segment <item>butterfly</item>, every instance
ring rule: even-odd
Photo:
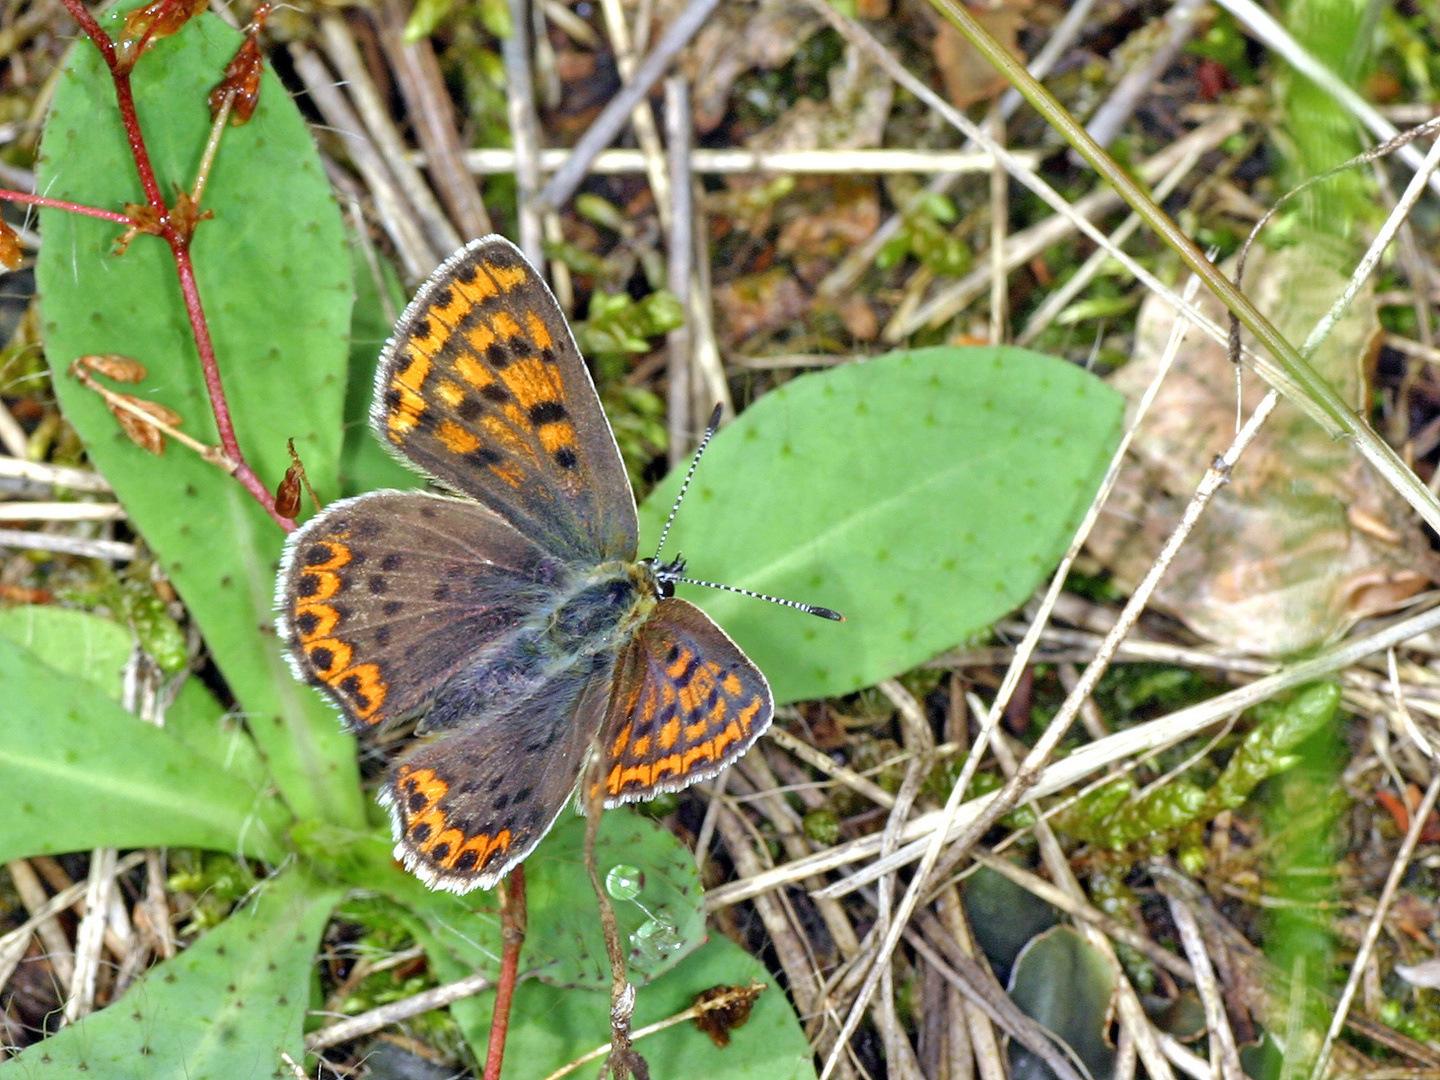
[[[377,367],[371,422],[381,441],[399,459],[454,494],[378,490],[333,503],[290,535],[277,582],[278,626],[297,677],[314,684],[339,709],[351,730],[371,730],[418,715],[421,741],[392,767],[379,796],[392,815],[396,857],[431,887],[460,893],[493,886],[534,849],[578,790],[595,754],[605,806],[645,799],[711,777],[744,753],[770,724],[775,705],[765,676],[705,613],[672,593],[685,564],[637,558],[637,506],[612,432],[563,312],[540,276],[511,243],[494,234],[468,244],[437,269],[403,313]]]

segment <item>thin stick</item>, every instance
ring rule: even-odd
[[[554,209],[568,201],[578,187],[596,154],[611,143],[635,108],[659,79],[679,52],[693,37],[719,4],[719,0],[690,0],[686,7],[667,28],[660,41],[635,71],[634,77],[611,99],[572,150],[564,165],[554,174],[539,194],[538,201],[542,206]]]
[[[692,127],[688,84],[683,78],[673,77],[665,82],[665,129],[670,168],[669,184],[670,206],[667,249],[667,286],[679,302],[684,316],[682,323],[667,335],[668,352],[667,389],[668,455],[672,468],[680,461],[688,448],[693,407],[693,382],[691,369],[693,321],[690,302],[693,249],[693,225],[692,176],[690,162]]]
[[[727,1008],[736,1002],[768,988],[766,984],[752,984],[748,987],[734,988],[713,998],[695,1005],[665,1019],[636,1030],[632,1038],[637,1041],[686,1021],[695,1019],[715,1009]],[[558,1080],[584,1065],[609,1053],[612,1045],[608,1043],[590,1051],[547,1076],[543,1080]]]
[[[600,760],[597,755],[587,778],[586,827],[584,850],[584,863],[596,897],[608,957],[612,973],[610,1049],[607,1066],[615,1080],[628,1080],[635,1054],[631,1044],[630,1018],[633,1011],[635,991],[628,979],[618,925],[610,897],[599,876],[595,853],[603,802]]]
[[[461,979],[379,1007],[316,1030],[306,1037],[305,1047],[308,1052],[315,1052],[378,1030],[389,1025],[447,1005],[453,1002],[485,991],[495,985],[495,981],[483,974],[476,973]]]

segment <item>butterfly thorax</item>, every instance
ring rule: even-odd
[[[648,560],[637,563],[618,561],[603,563],[577,578],[549,617],[546,638],[560,655],[580,657],[602,652],[612,652],[631,635],[649,615],[663,593]]]

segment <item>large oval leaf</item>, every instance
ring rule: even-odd
[[[63,410],[179,590],[261,742],[283,794],[299,814],[358,825],[363,819],[351,744],[319,697],[291,679],[270,629],[274,571],[284,535],[235,481],[176,444],[156,458],[128,442],[100,400],[66,373],[72,359],[89,353],[121,353],[142,361],[150,373],[137,392],[181,413],[184,431],[208,443],[218,441],[169,249],[157,237],[139,236],[122,257],[111,253],[117,225],[57,211],[41,211],[44,244],[37,266],[47,353]],[[203,201],[215,219],[200,223],[193,247],[195,269],[239,440],[262,481],[274,485],[288,464],[286,438],[294,437],[313,481],[325,497],[333,496],[341,441],[351,287],[341,222],[309,133],[284,87],[267,70],[253,121],[226,131]],[[51,196],[114,210],[143,199],[108,75],[92,43],[78,41],[56,87],[36,178],[40,189]],[[152,160],[166,198],[191,186],[211,125],[205,100],[242,38],[215,16],[203,15],[143,56],[133,72],[134,95]],[[114,32],[120,18],[114,12],[103,21]]]
[[[836,608],[846,616],[845,624],[824,622],[739,596],[681,587],[725,627],[769,676],[778,702],[846,693],[911,668],[987,625],[1025,600],[1056,563],[1093,494],[1117,440],[1124,402],[1117,394],[1079,367],[1023,349],[939,347],[895,354],[799,378],[760,399],[716,438],[698,472],[674,529],[672,548],[684,553],[697,577]],[[672,473],[642,506],[642,535],[653,545],[681,479]]]

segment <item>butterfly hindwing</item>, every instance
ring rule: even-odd
[[[454,730],[416,748],[395,766],[380,796],[392,813],[397,858],[432,887],[462,893],[476,887],[490,888],[532,851],[570,799],[605,712],[611,681],[611,663],[587,670],[573,669],[558,676],[531,699],[516,704],[512,715]]]
[[[678,790],[713,775],[743,754],[767,727],[773,715],[773,698],[763,674],[707,615],[685,600],[669,598],[661,600],[623,652],[616,670],[612,698],[600,737],[606,805],[648,798],[659,792]]]
[[[318,687],[337,705],[352,728],[372,728],[416,712],[457,671],[472,665],[485,649],[554,593],[553,582],[564,570],[552,557],[482,505],[415,492],[380,491],[337,502],[308,522],[289,538],[278,584],[279,624],[298,675]]]
[[[514,246],[499,236],[487,236],[458,251],[425,283],[400,319],[378,365],[372,420],[383,445],[441,482],[488,505],[526,535],[558,555],[597,562],[635,557],[637,528],[634,501],[619,453],[590,377],[560,307],[544,282]]]

